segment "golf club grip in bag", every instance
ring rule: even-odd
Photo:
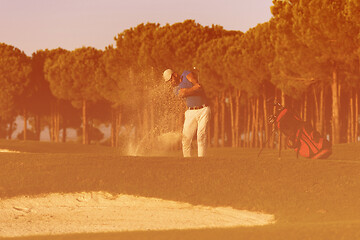
[[[320,135],[310,124],[303,121],[289,110],[278,103],[276,103],[276,115],[274,115],[270,118],[270,122],[274,123],[277,129],[287,137],[287,146],[294,149],[297,153],[304,157],[315,159],[323,159],[328,157],[332,154],[331,144],[328,140]]]

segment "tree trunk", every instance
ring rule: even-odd
[[[250,148],[254,147],[255,132],[256,118],[256,104],[254,100],[255,99],[250,99],[250,109],[252,118],[251,123],[250,141]]]
[[[353,90],[351,90],[350,99],[350,105],[349,108],[350,106],[349,122],[350,120],[349,125],[350,125],[349,130],[350,130],[349,134],[349,138],[347,138],[351,141],[349,142],[354,142],[354,130],[355,132],[354,125],[354,97]]]
[[[247,121],[245,121],[246,127],[246,135],[245,139],[246,143],[246,147],[250,147],[250,140],[251,124],[251,104],[249,99],[248,98],[247,103],[246,111],[244,115],[245,116],[247,116]]]
[[[231,145],[232,147],[236,147],[236,143],[235,132],[236,129],[235,128],[234,109],[233,99],[232,96],[231,91],[229,91],[229,95],[230,111],[231,128],[231,134],[232,138],[231,141]]]
[[[241,91],[239,90],[237,90],[236,95],[236,99],[235,103],[236,107],[235,114],[235,137],[236,141],[235,145],[236,147],[240,147],[241,139],[240,140],[239,129],[239,121],[240,107],[240,103]]]
[[[54,140],[54,104],[55,103],[51,102],[50,107],[51,108],[50,111],[50,124],[49,128],[51,129],[49,129],[50,139],[52,143]]]
[[[60,129],[59,125],[60,119],[59,105],[59,101],[56,101],[51,103],[50,129],[50,138],[52,142],[59,142],[59,133]]]
[[[332,92],[332,123],[331,121],[332,127],[332,144],[336,144],[340,143],[340,130],[339,111],[339,85],[337,76],[337,72],[336,68],[334,68],[332,78],[331,88]]]
[[[308,105],[308,99],[307,94],[305,91],[304,98],[304,106],[303,119],[306,123],[307,119],[307,115],[308,109],[307,103]]]
[[[12,138],[12,134],[14,130],[14,123],[15,122],[11,121],[9,123],[8,135],[8,139],[11,140]]]
[[[63,121],[63,127],[62,130],[63,130],[62,134],[63,132],[62,137],[62,142],[65,143],[66,142],[67,134],[67,128],[65,124],[65,121]]]
[[[265,141],[268,140],[269,136],[269,128],[267,120],[268,118],[267,107],[266,98],[267,100],[266,95],[265,89],[263,92],[263,119],[265,131]],[[262,144],[261,147],[263,147]],[[268,145],[269,147],[269,142]],[[264,147],[266,147],[265,145]]]
[[[111,112],[111,138],[111,147],[118,147],[119,145],[119,135],[121,120],[121,114],[120,110],[116,109],[112,109]]]
[[[255,140],[254,146],[256,147],[260,146],[258,145],[259,143],[259,128],[260,122],[259,118],[260,120],[259,113],[259,97],[256,97],[255,110],[255,121],[254,138],[254,142]]]
[[[221,94],[220,104],[221,108],[221,146],[224,147],[225,145],[225,94],[223,91]]]
[[[59,101],[56,101],[55,110],[55,132],[54,130],[55,136],[55,142],[59,142],[60,140],[60,116],[59,105]]]
[[[5,129],[6,127],[6,131],[3,136],[0,132],[0,138],[6,138],[8,134],[8,133],[7,129],[8,131],[7,124],[8,123],[4,123],[6,122],[2,120],[0,116],[0,126],[6,125],[4,126],[6,126]]]
[[[119,137],[121,124],[122,118],[122,114],[120,110],[117,110],[115,115],[116,119],[115,121],[116,121],[115,133],[116,145],[114,146],[119,147]]]
[[[346,143],[350,143],[351,141],[351,119],[350,108],[349,106],[347,114],[347,118],[344,118],[347,120],[346,137]]]
[[[281,136],[281,140],[279,146],[280,144],[280,150],[281,148],[286,149],[286,139],[285,135],[281,134],[278,134]],[[281,102],[282,106],[286,106],[285,97],[285,95],[283,91],[281,93]],[[306,102],[306,97],[305,100]]]
[[[315,111],[314,115],[315,121],[314,127],[318,130],[319,129],[320,121],[320,104],[318,99],[317,92],[315,86],[313,88],[314,101]]]
[[[154,134],[156,133],[154,132],[155,126],[155,104],[156,103],[152,102],[150,104],[150,129],[152,130],[153,134],[152,138],[153,137],[155,136]]]
[[[41,119],[39,115],[40,114],[37,114],[34,116],[35,120],[34,118],[35,122],[35,139],[38,141],[40,141],[41,127]]]
[[[111,112],[111,123],[110,138],[110,143],[111,147],[115,147],[115,129],[116,125],[115,120],[115,111],[112,107]]]
[[[207,124],[208,124],[207,127],[208,131],[207,132],[207,147],[211,147],[211,133],[212,135],[211,130],[211,126],[210,128],[211,124],[211,117],[209,121]]]
[[[358,120],[359,116],[358,101],[359,101],[358,95],[358,91],[356,89],[355,94],[355,117],[354,121],[355,119],[354,125],[355,123],[354,136],[354,141],[357,142],[358,140],[358,128],[359,124]]]
[[[24,107],[23,111],[24,125],[23,139],[24,141],[27,140],[27,119],[28,121],[27,116],[27,111]]]
[[[5,122],[3,121],[2,120],[0,116],[0,125],[4,125]],[[0,132],[0,138],[3,138],[3,137]],[[5,138],[8,133],[5,133],[4,137]],[[6,123],[5,125],[7,125]]]
[[[88,133],[87,114],[87,104],[86,100],[83,100],[82,109],[82,131],[82,143],[84,144],[88,144],[88,138],[87,131]]]
[[[324,122],[324,85],[322,82],[319,89],[319,95],[316,91],[315,86],[313,89],[315,105],[315,122],[314,126],[319,133],[323,135],[324,133],[324,126],[323,128]]]
[[[243,136],[240,137],[243,138],[243,142],[242,145],[244,148],[249,147],[247,146],[248,142],[247,138],[248,136],[248,123],[247,125],[248,119],[248,103],[246,98],[244,105],[243,112],[242,110],[243,119],[242,126],[243,132],[239,134]]]
[[[272,124],[271,127],[272,133],[270,137],[271,138],[269,142],[270,142],[269,148],[270,147],[272,149],[276,148],[275,147],[275,143],[274,145],[275,139],[275,128],[276,130],[275,124]],[[277,90],[275,87],[275,93],[274,91],[275,100],[273,101],[278,102]],[[275,115],[276,113],[276,108],[274,105],[272,108],[272,114]],[[279,134],[280,136],[280,133]]]
[[[264,147],[263,146],[264,136],[265,135],[263,129],[264,125],[262,124],[264,123],[263,120],[263,115],[260,115],[259,118],[259,143],[260,148]]]
[[[214,110],[214,147],[218,147],[219,135],[219,97],[217,96],[215,97]]]
[[[323,83],[321,84],[320,93],[320,104],[319,102],[320,107],[319,112],[320,110],[319,116],[320,114],[319,123],[319,128],[318,130],[321,134],[322,136],[324,133],[324,125],[325,113],[324,96],[324,88],[325,88]]]

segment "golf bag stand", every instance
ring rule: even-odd
[[[270,116],[268,119],[269,123],[274,124],[278,131],[286,136],[286,143],[288,147],[294,149],[297,154],[307,158],[316,159],[322,159],[326,158],[330,156],[332,152],[332,147],[330,142],[325,138],[308,123],[301,120],[298,116],[293,113],[287,108],[283,106],[279,103],[275,102],[274,104],[275,108],[275,114]]]

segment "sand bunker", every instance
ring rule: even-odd
[[[91,193],[59,194],[59,193],[35,197],[22,197],[0,200],[0,237],[12,237],[42,235],[51,235],[77,233],[113,232],[130,231],[138,231],[184,229],[219,228],[242,226],[259,226],[275,223],[273,215],[247,211],[236,210],[230,207],[217,207],[195,206],[190,204],[154,198],[139,197],[128,195],[113,195],[102,192],[93,192]]]

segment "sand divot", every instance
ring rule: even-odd
[[[195,206],[190,204],[154,198],[139,197],[130,195],[113,195],[102,192],[87,193],[65,194],[56,193],[44,196],[32,197],[22,197],[0,200],[0,237],[13,237],[43,235],[54,235],[78,233],[114,232],[129,231],[165,230],[182,229],[223,228],[242,226],[260,226],[275,223],[274,215],[238,210],[228,207],[217,207]]]

